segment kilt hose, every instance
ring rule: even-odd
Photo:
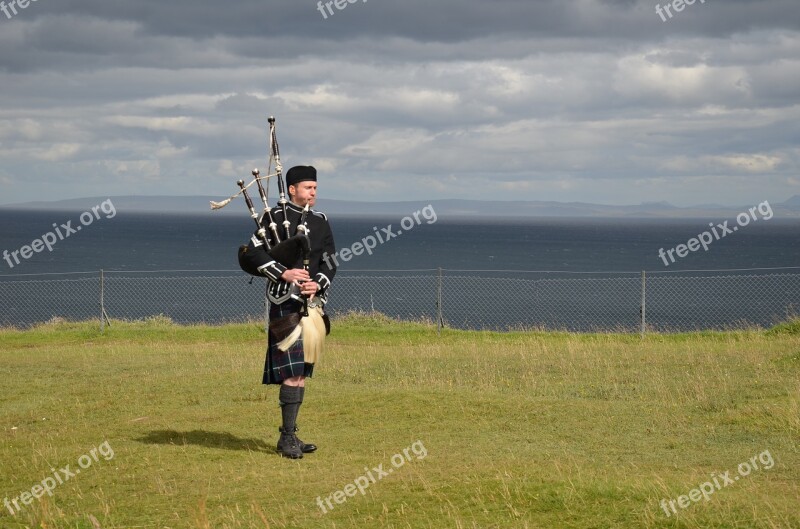
[[[277,340],[273,339],[272,333],[269,334],[262,384],[280,384],[287,379],[299,376],[312,377],[314,365],[305,361],[302,335],[285,353],[277,348]],[[270,321],[276,320],[294,313],[299,313],[302,308],[302,303],[292,299],[280,304],[271,304],[269,313]]]

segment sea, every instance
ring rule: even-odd
[[[341,271],[426,269],[563,271],[567,272],[648,271],[755,268],[800,266],[800,219],[761,219],[713,241],[706,250],[692,252],[665,265],[658,252],[676,247],[726,219],[545,218],[521,219],[430,218],[418,217],[419,221],[401,223],[402,218],[380,217],[339,217],[330,219],[338,249],[351,248],[370,236],[376,241],[374,250],[338,259]],[[247,216],[216,216],[212,213],[193,215],[161,215],[118,212],[110,219],[100,210],[89,225],[81,225],[80,212],[0,210],[0,250],[10,253],[52,232],[57,242],[26,259],[9,257],[0,260],[0,275],[95,271],[100,269],[124,271],[193,270],[239,270],[236,255],[238,246],[247,242],[255,225]],[[73,233],[61,226],[68,223]]]
[[[436,310],[441,302],[427,290],[441,288],[437,275],[460,280],[443,286],[445,299],[452,289],[460,292],[449,304],[464,310],[469,304],[477,312],[496,313],[509,305],[494,302],[505,295],[520,306],[508,312],[516,313],[530,306],[532,294],[498,293],[498,284],[511,290],[528,287],[512,281],[544,281],[535,288],[549,287],[547,281],[623,278],[634,296],[643,270],[652,277],[682,272],[692,276],[775,274],[800,274],[800,250],[800,219],[761,218],[739,227],[735,219],[589,218],[498,218],[418,217],[336,217],[330,219],[339,253],[337,281],[340,303],[339,310],[375,309],[399,316],[440,317]],[[255,224],[245,215],[188,214],[178,215],[99,211],[94,215],[68,211],[2,210],[0,214],[0,292],[5,298],[0,313],[0,324],[18,324],[46,316],[57,316],[47,292],[28,295],[2,287],[22,280],[29,289],[47,279],[46,290],[53,291],[52,281],[88,276],[93,281],[101,269],[112,278],[170,275],[174,277],[219,275],[246,278],[238,267],[237,250],[251,235]],[[551,316],[556,327],[573,328],[615,327],[614,319],[571,325],[567,314],[575,310],[570,305],[560,317],[544,306],[539,309],[547,317],[510,319],[501,314],[496,321],[477,318],[471,323],[465,312],[449,319],[464,321],[465,327],[536,326]],[[667,252],[725,221],[738,229],[680,258],[674,251],[675,262],[671,262]],[[758,281],[741,286],[730,303],[764,295]],[[783,296],[781,303],[800,306],[793,284],[777,283],[773,288]],[[354,307],[346,291],[360,288],[372,277],[389,278],[360,293]],[[404,285],[414,285],[414,277],[427,278],[420,285],[421,297],[403,294]],[[577,306],[593,305],[609,296],[578,294]],[[557,292],[572,292],[570,283],[556,284],[550,298],[540,289],[541,299],[559,299]],[[22,255],[20,249],[42,239],[51,240],[50,249],[42,244]],[[638,325],[635,313],[619,325],[630,327]],[[422,303],[428,308],[421,315],[411,308]],[[194,319],[190,313],[177,320],[208,319],[207,313]],[[697,290],[696,285],[685,285],[687,297]],[[181,295],[195,287],[183,282]],[[389,301],[381,300],[384,293],[391,292]],[[612,314],[620,307],[604,306]],[[701,327],[705,309],[699,309]],[[51,310],[34,310],[46,304]],[[189,305],[206,304],[192,300]],[[549,309],[561,304],[550,302]]]

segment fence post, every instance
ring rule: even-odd
[[[442,325],[443,327],[442,302],[442,268],[438,266],[437,283],[437,335],[441,335]]]
[[[646,272],[642,270],[641,281],[641,305],[640,309],[641,317],[641,338],[643,339],[645,335],[646,329]]]
[[[104,306],[104,271],[102,268],[100,271],[100,312],[101,328],[100,326],[101,333],[104,333],[105,325],[111,326],[110,320]]]
[[[100,301],[99,299],[100,307],[100,327],[101,333],[104,333],[105,323],[104,295],[104,271],[102,268],[100,271]]]

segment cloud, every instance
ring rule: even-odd
[[[356,2],[324,20],[313,2],[242,0],[233,7],[205,0],[156,1],[76,0],[67,4],[41,0],[10,20],[0,20],[0,83],[0,164],[3,168],[3,203],[98,194],[225,194],[237,179],[266,164],[267,115],[277,115],[284,164],[316,164],[328,197],[370,200],[391,198],[482,198],[498,191],[520,198],[616,203],[666,199],[682,205],[700,202],[750,203],[754,188],[741,179],[739,186],[712,186],[718,177],[757,178],[771,201],[800,192],[797,180],[800,101],[800,11],[795,0],[776,0],[697,3],[665,23],[658,17],[651,0],[544,0]]]

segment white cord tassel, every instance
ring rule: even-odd
[[[309,316],[302,318],[301,323],[303,340],[304,362],[313,364],[318,362],[322,353],[323,348],[326,335],[326,331],[324,321],[322,317],[322,309],[319,307],[309,307]]]
[[[297,325],[290,335],[285,338],[277,344],[277,348],[282,351],[285,352],[299,339],[302,333],[302,322]]]
[[[301,336],[303,340],[304,362],[313,364],[318,362],[321,356],[326,336],[326,330],[320,307],[309,307],[309,317],[303,317],[299,325],[293,330],[291,334],[277,344],[278,349],[285,352],[294,345]]]
[[[248,183],[245,187],[235,194],[228,198],[224,200],[219,202],[215,201],[210,201],[211,210],[216,210],[221,209],[228,205],[232,200],[236,198],[242,194],[244,189],[247,189],[255,183],[257,179],[253,179],[250,183]],[[276,173],[257,177],[260,180],[267,180],[272,177],[276,175]]]
[[[223,208],[229,204],[232,200],[232,198],[229,198],[225,200],[220,202],[210,201],[210,206],[212,210],[222,209]]]

